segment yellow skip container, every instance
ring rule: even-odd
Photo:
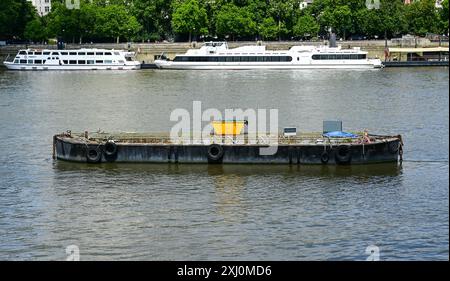
[[[231,120],[230,121],[222,120],[220,121],[214,121],[213,120],[212,125],[214,129],[214,134],[217,135],[237,135],[241,134],[241,132],[245,125],[245,121],[241,121]]]

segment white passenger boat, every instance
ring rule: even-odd
[[[266,50],[266,46],[245,46],[232,49],[229,49],[226,42],[207,42],[199,49],[190,49],[184,54],[175,56],[174,60],[164,59],[158,59],[154,61],[158,68],[167,69],[308,69],[317,68],[346,69],[363,68],[367,69],[374,68],[382,68],[383,66],[380,59],[370,59],[366,56],[369,54],[359,48],[347,49],[343,49],[339,46],[335,47],[322,46],[318,47],[314,46],[293,46],[289,50],[283,51]]]
[[[26,50],[20,50],[12,61],[5,61],[4,64],[8,69],[15,70],[129,70],[140,69],[140,62],[136,61],[134,52],[129,52],[121,50],[93,49],[63,50],[36,50],[28,49]]]

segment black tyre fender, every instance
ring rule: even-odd
[[[87,147],[86,152],[86,159],[88,163],[97,163],[101,162],[102,154],[102,150],[100,146],[90,146],[92,147]]]
[[[324,151],[321,155],[320,161],[321,159],[322,164],[324,164],[328,163],[329,159],[329,155],[327,151]]]
[[[110,140],[106,142],[104,146],[104,152],[106,156],[115,156],[117,153],[117,145],[114,141]]]
[[[213,144],[208,147],[207,154],[208,160],[215,162],[220,160],[223,158],[224,152],[223,147],[217,144]]]
[[[352,156],[351,155],[351,146],[349,145],[339,145],[335,153],[335,159],[338,164],[349,164],[351,161]]]

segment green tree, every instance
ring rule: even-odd
[[[300,4],[303,0],[268,0],[268,13],[276,19],[278,24],[278,38],[280,41],[282,36],[288,34],[293,24],[293,20],[297,11],[299,10]]]
[[[278,30],[278,25],[272,17],[267,17],[269,18],[264,19],[260,25],[258,26],[260,34],[263,38],[263,40],[272,40],[276,38],[277,38],[279,29]]]
[[[142,27],[134,16],[129,15],[127,11],[124,6],[118,5],[107,5],[103,8],[98,10],[97,21],[97,32],[109,38],[115,38],[117,43],[119,43],[121,37],[130,40],[140,31]]]
[[[82,2],[78,16],[79,34],[79,39],[80,45],[83,41],[83,38],[93,39],[96,35],[97,15],[98,15],[97,11],[98,7],[94,4],[91,3],[84,0],[86,2]]]
[[[441,33],[447,34],[448,36],[449,30],[449,0],[444,0],[442,4],[443,7],[442,8],[439,13],[439,15],[441,22]]]
[[[176,6],[172,15],[172,27],[175,33],[188,33],[190,42],[192,38],[192,34],[196,35],[197,34],[205,35],[208,33],[207,26],[208,21],[206,11],[206,9],[200,5],[198,0],[188,0]]]
[[[218,35],[223,37],[230,36],[234,40],[236,36],[242,37],[247,36],[254,35],[257,29],[256,24],[252,18],[251,13],[247,9],[239,7],[233,4],[228,4],[223,6],[222,6],[216,17],[216,31]]]
[[[385,31],[388,37],[392,37],[397,36],[404,33],[407,33],[408,29],[408,24],[407,20],[405,16],[405,6],[402,0],[381,0],[381,7],[380,11],[381,15],[382,25],[376,26],[381,32]]]
[[[435,6],[435,0],[423,0],[419,1],[416,1],[406,7],[406,18],[409,24],[409,31],[416,35],[424,36],[427,33],[439,33],[439,15]]]
[[[172,1],[160,0],[134,0],[131,11],[136,18],[143,27],[142,32],[143,30],[142,39],[145,40],[158,40],[162,38],[167,38],[171,31],[171,19],[172,9],[171,5]]]
[[[296,24],[293,28],[293,33],[295,36],[304,37],[315,37],[317,36],[320,29],[320,25],[316,22],[315,18],[310,15],[305,15],[300,17],[299,17]]]
[[[345,39],[348,33],[352,31],[352,13],[350,9],[346,4],[342,6],[338,6],[335,8],[326,8],[323,14],[322,18],[326,26],[330,27]]]
[[[28,22],[25,29],[24,34],[24,38],[33,42],[42,42],[48,39],[47,34],[41,19],[40,18],[36,18],[33,20]]]
[[[37,14],[35,9],[29,1],[25,0],[0,0],[0,39],[14,39],[12,38],[20,39],[24,39],[24,32],[26,27],[29,22],[37,18]]]

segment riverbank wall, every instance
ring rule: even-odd
[[[177,54],[184,53],[189,49],[202,47],[203,42],[183,42],[181,43],[128,43],[114,44],[110,43],[82,44],[67,44],[65,49],[96,48],[117,49],[130,50],[137,53],[137,60],[146,63],[152,63],[157,56],[163,54],[167,57],[172,58]],[[356,47],[360,47],[362,50],[367,51],[370,58],[379,58],[384,60],[385,52],[385,46],[386,42],[383,40],[362,40],[360,41],[339,41],[336,43],[345,49]],[[241,41],[237,42],[227,42],[230,48],[259,44],[265,45],[268,50],[286,50],[293,46],[304,45],[325,45],[328,41],[266,41],[262,42],[250,41]],[[9,45],[0,47],[0,60],[3,61],[9,56],[15,56],[18,50],[27,48],[38,49],[56,49],[57,45]],[[396,40],[390,40],[386,43],[388,47],[424,47],[449,46],[448,42],[432,42],[428,40],[422,40],[414,42],[408,42]]]

